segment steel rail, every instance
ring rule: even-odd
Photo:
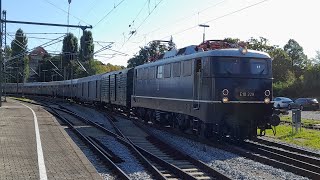
[[[274,146],[288,151],[295,152],[301,154],[308,155],[306,156],[311,156],[315,157],[320,158],[320,154],[306,150],[297,148],[287,145],[284,144],[271,141],[260,138],[256,138],[255,140],[254,138],[254,141],[259,143],[262,144],[268,145],[270,146]]]

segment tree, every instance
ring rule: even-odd
[[[241,42],[240,41],[240,39],[236,38],[225,38],[223,41],[233,44]]]
[[[312,64],[319,65],[320,63],[320,51],[318,51],[320,50],[316,51],[316,55],[314,59],[313,57],[311,60]]]
[[[15,38],[11,43],[11,57],[14,58],[10,60],[7,64],[11,72],[9,82],[22,82],[23,80],[23,73],[21,75],[21,72],[25,72],[29,71],[28,70],[24,68],[28,68],[28,66],[24,64],[29,61],[25,61],[25,57],[27,52],[27,45],[28,41],[26,36],[21,28],[20,28],[16,31]],[[27,73],[24,74],[27,75]]]
[[[83,35],[80,39],[80,46],[79,55],[81,62],[91,60],[93,59],[94,47],[92,33],[91,31],[83,31]],[[82,43],[84,44],[82,48]]]
[[[63,51],[64,56],[63,60],[67,62],[75,58],[78,53],[78,40],[72,33],[68,33],[66,37],[64,37],[63,42],[62,53]]]
[[[289,55],[282,49],[281,48],[277,48],[273,50],[269,52],[269,53],[273,60],[272,63],[272,68],[273,72],[274,82],[283,82],[287,81],[288,74],[293,72],[290,71],[291,64]]]
[[[304,54],[303,49],[299,44],[299,43],[294,40],[295,39],[290,39],[286,45],[284,46],[284,50],[287,52],[291,59],[292,69],[295,66],[299,67],[300,69],[304,69],[307,65],[308,61],[307,56]]]
[[[168,46],[165,45],[160,43],[160,41],[151,41],[153,42],[149,43],[149,46],[144,47],[140,47],[139,53],[132,58],[128,60],[128,68],[137,66],[145,63],[154,61],[163,53],[168,50]]]
[[[260,39],[256,39],[252,37],[250,37],[252,38],[248,40],[249,46],[248,44],[248,49],[251,49],[259,51],[268,52],[273,50],[277,48],[277,46],[273,45],[269,45],[269,43],[267,39],[263,37],[260,37]]]
[[[118,70],[126,68],[122,66],[113,65],[109,63],[106,65],[99,61],[95,59],[93,59],[93,60],[82,63],[86,71],[84,71],[84,69],[79,66],[77,67],[75,71],[75,75],[77,78],[84,77],[91,75],[100,74],[104,73]]]
[[[62,49],[63,57],[63,65],[66,70],[66,79],[70,79],[73,78],[73,74],[71,71],[78,66],[73,63],[70,62],[78,57],[78,40],[72,33],[68,33],[66,37],[63,40],[63,45]]]
[[[5,55],[4,54],[4,59],[7,60],[10,58],[11,58],[12,52],[11,47],[8,45],[6,45],[4,49]]]
[[[320,65],[318,64],[313,66],[312,66],[306,69],[305,73],[304,74],[304,79],[303,83],[306,90],[305,92],[304,92],[306,96],[320,97],[319,89],[320,87],[320,80],[319,82],[320,76]]]

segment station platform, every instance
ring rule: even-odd
[[[42,180],[51,179],[101,179],[101,177],[83,153],[67,134],[64,129],[53,116],[41,107],[27,103],[23,103],[7,98],[7,102],[3,102],[0,108],[0,180],[5,179],[44,179]]]

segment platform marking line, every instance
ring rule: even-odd
[[[26,105],[18,102],[20,104],[21,104],[31,110],[33,114],[35,127],[36,138],[37,148],[38,162],[39,172],[40,180],[47,180],[47,176],[45,164],[44,159],[42,147],[41,142],[39,129],[37,117],[33,109]]]

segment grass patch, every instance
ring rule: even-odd
[[[292,133],[292,126],[284,125],[280,125],[276,128],[277,133],[274,137],[272,130],[266,130],[266,136],[272,138],[278,139],[278,140],[293,144],[300,145],[298,146],[308,147],[313,149],[320,150],[320,131],[316,130],[312,130],[303,128],[301,128],[301,131],[297,133]]]
[[[302,123],[305,125],[311,125],[311,126],[316,124],[320,124],[320,121],[319,120],[315,120],[309,119],[301,118]],[[288,122],[292,122],[292,117],[288,116],[280,116],[280,120]]]

